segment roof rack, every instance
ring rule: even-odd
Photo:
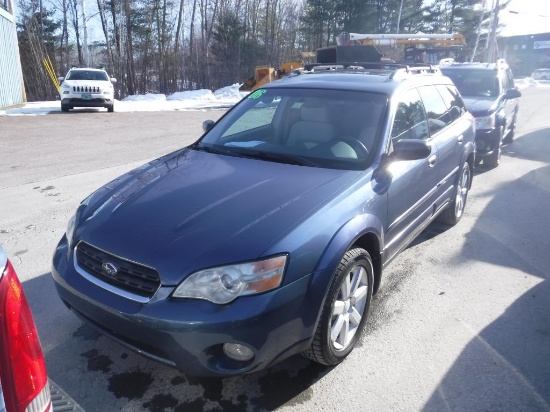
[[[338,63],[316,63],[304,65],[303,69],[292,72],[293,75],[300,74],[304,72],[322,71],[355,70],[371,70],[376,73],[387,73],[391,71],[389,78],[392,79],[396,79],[403,78],[412,74],[441,74],[440,69],[434,65],[420,63],[412,64],[389,62],[340,62]]]
[[[94,67],[87,65],[77,65],[73,64],[72,66],[71,64],[71,69],[96,69],[105,70],[105,65],[98,65],[95,67]]]

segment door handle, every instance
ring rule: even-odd
[[[463,141],[463,135],[462,134],[457,137],[458,143],[462,143]]]
[[[434,167],[437,161],[437,156],[435,153],[428,158],[428,161],[429,167]]]

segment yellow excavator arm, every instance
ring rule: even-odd
[[[255,90],[263,85],[279,79],[283,77],[287,74],[296,69],[303,67],[303,62],[289,62],[285,63],[278,68],[267,66],[256,66],[254,75],[247,79],[239,89],[241,91],[251,91]]]

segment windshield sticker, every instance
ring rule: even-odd
[[[257,99],[261,97],[267,90],[263,89],[259,90],[257,90],[248,96],[248,99]]]
[[[300,109],[303,105],[305,103],[301,102],[294,102],[296,103],[292,104],[291,109]]]

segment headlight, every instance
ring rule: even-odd
[[[70,89],[70,86],[65,84],[62,84],[61,88],[66,89]]]
[[[72,245],[75,227],[76,218],[76,214],[74,214],[70,219],[68,222],[65,234],[68,242],[69,248],[70,250],[72,246]]]
[[[202,270],[191,275],[177,287],[172,296],[176,298],[188,298],[205,299],[217,304],[226,304],[241,296],[261,293],[276,288],[281,284],[288,256],[277,256],[265,260],[225,266]]]
[[[476,129],[480,130],[483,129],[491,129],[495,128],[496,122],[496,114],[492,114],[492,115],[480,117],[476,117],[475,120],[476,125]]]

